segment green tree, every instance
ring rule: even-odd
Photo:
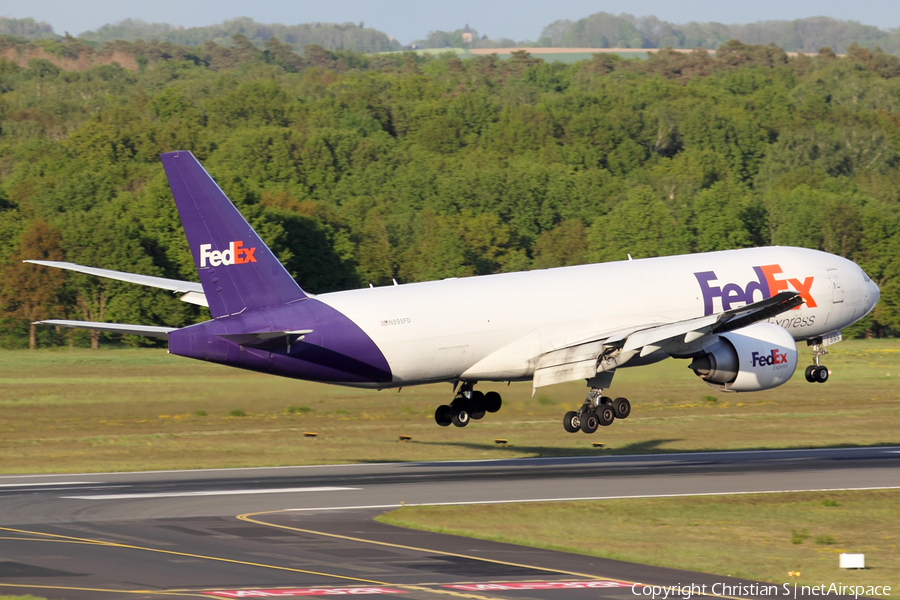
[[[53,316],[62,316],[62,306],[61,297],[65,280],[63,272],[57,269],[24,263],[23,260],[40,260],[59,261],[63,259],[59,232],[41,220],[35,220],[22,234],[19,241],[19,250],[13,257],[13,262],[3,273],[4,284],[0,293],[0,305],[8,318],[27,323],[29,332],[29,349],[37,348],[37,327],[34,322]]]
[[[649,186],[639,185],[628,192],[626,199],[614,208],[606,215],[595,220],[591,227],[588,237],[590,242],[590,256],[593,262],[606,262],[626,259],[629,254],[634,258],[641,258],[670,255],[687,252],[689,245],[683,228],[669,209]]]

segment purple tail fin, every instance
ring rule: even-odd
[[[212,316],[216,318],[241,312],[277,306],[304,299],[306,295],[203,167],[189,151],[162,153],[161,158]]]

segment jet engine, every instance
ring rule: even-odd
[[[723,391],[740,392],[761,391],[782,385],[791,378],[797,365],[798,355],[795,342],[790,333],[780,326],[763,322],[725,333],[707,336],[700,353],[695,356],[689,367],[711,387]]]

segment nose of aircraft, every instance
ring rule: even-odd
[[[880,298],[880,289],[874,281],[868,280],[868,297],[869,301],[867,313],[874,309],[878,302]]]

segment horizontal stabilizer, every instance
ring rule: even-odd
[[[305,330],[279,331],[231,334],[218,334],[217,337],[244,346],[263,349],[276,349],[285,348],[289,349],[292,344],[303,339],[305,335],[314,332],[310,329]]]
[[[168,290],[184,295],[180,299],[186,302],[203,306],[208,306],[201,283],[117,271],[85,266],[68,262],[36,260],[25,260],[23,262],[58,268],[111,279]]]
[[[163,338],[167,338],[169,332],[176,330],[177,328],[162,327],[146,325],[125,324],[115,323],[93,322],[69,320],[52,320],[35,321],[35,324],[40,324],[83,329],[102,331],[113,333],[145,336]]]

